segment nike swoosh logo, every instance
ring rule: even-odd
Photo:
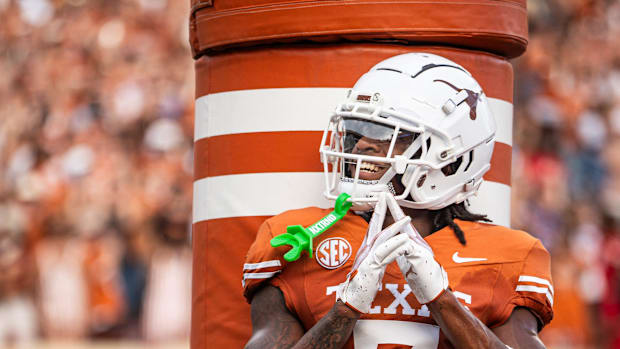
[[[463,263],[481,261],[485,261],[488,259],[486,258],[468,258],[460,257],[458,256],[458,252],[455,252],[452,256],[452,260],[456,263]]]

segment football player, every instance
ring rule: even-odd
[[[400,348],[545,348],[537,334],[552,318],[553,288],[550,275],[550,258],[540,241],[523,232],[489,224],[486,216],[469,212],[465,203],[479,188],[488,170],[495,140],[496,126],[485,95],[478,83],[463,67],[443,57],[424,53],[411,53],[393,57],[379,63],[359,79],[344,102],[337,107],[324,134],[320,152],[324,165],[327,198],[335,199],[342,191],[352,195],[354,213],[348,214],[325,233],[315,239],[314,259],[302,258],[294,262],[284,261],[285,247],[272,248],[269,241],[294,224],[311,225],[329,211],[314,207],[284,212],[265,221],[247,255],[243,277],[244,295],[251,304],[252,336],[245,348],[355,348],[359,349]]]

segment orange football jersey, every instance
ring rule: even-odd
[[[436,260],[447,270],[451,290],[457,298],[491,329],[507,321],[515,306],[528,307],[539,319],[545,325],[552,319],[553,289],[550,272],[550,257],[540,241],[523,232],[499,226],[462,221],[457,221],[467,240],[466,246],[461,245],[450,228],[444,228],[425,238],[434,251]],[[265,221],[260,228],[255,241],[248,251],[243,272],[244,297],[250,302],[254,292],[266,281],[282,290],[288,308],[308,330],[326,314],[334,304],[338,285],[345,280],[355,258],[355,254],[364,239],[368,224],[362,217],[349,213],[331,229],[314,239],[313,259],[304,254],[297,261],[287,262],[282,257],[290,247],[271,248],[270,239],[285,232],[288,225],[310,226],[330,211],[314,207],[285,212]],[[383,286],[376,296],[369,314],[364,314],[357,323],[347,347],[359,349],[396,348],[453,348],[432,319],[428,308],[418,303],[396,264],[392,263],[387,268],[383,280]]]

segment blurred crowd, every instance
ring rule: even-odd
[[[545,343],[561,348],[587,347],[606,348],[620,348],[620,49],[620,2],[613,0],[550,0],[546,1],[528,1],[530,28],[530,41],[526,55],[515,61],[515,115],[514,134],[512,226],[526,230],[540,238],[551,253],[555,293],[555,320],[542,333]]]
[[[0,249],[0,346],[38,339],[129,338],[155,342],[187,339],[189,327],[191,256],[189,245],[192,181],[193,67],[187,43],[189,1],[163,0],[0,0]],[[620,348],[620,49],[620,2],[609,0],[529,0],[530,40],[527,54],[515,61],[515,118],[514,135],[512,225],[539,237],[552,255],[556,318],[541,336],[551,348]]]
[[[0,347],[42,338],[69,340],[89,338],[127,338],[155,342],[187,340],[190,320],[191,255],[189,240],[191,224],[193,109],[193,67],[188,45],[188,25],[189,1],[153,0],[0,0],[0,190]]]

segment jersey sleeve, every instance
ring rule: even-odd
[[[550,255],[539,240],[535,240],[535,242],[527,253],[525,258],[515,274],[511,275],[509,287],[506,291],[510,294],[508,302],[499,316],[497,320],[498,325],[504,323],[510,316],[515,307],[526,307],[537,317],[539,324],[539,331],[544,326],[550,322],[553,317],[553,308],[554,290],[551,276],[550,259]]]
[[[541,323],[541,327],[549,323],[553,317],[553,308],[554,290],[551,275],[550,255],[539,240],[537,240],[525,259],[521,272],[516,279],[515,292],[515,296],[513,299],[514,306],[521,306],[529,308],[539,319]]]
[[[285,247],[274,248],[270,245],[270,241],[274,236],[268,219],[259,228],[255,241],[248,250],[243,268],[243,275],[242,282],[244,298],[250,303],[254,293],[266,282],[271,280],[283,270],[287,262],[283,259],[283,253],[287,251]]]

